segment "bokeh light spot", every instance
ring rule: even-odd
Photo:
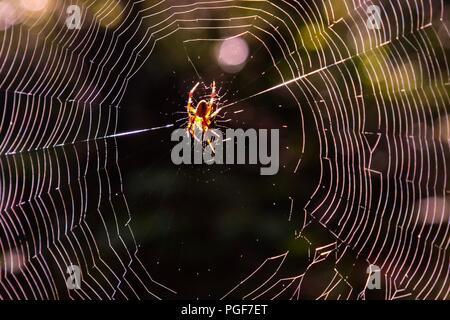
[[[218,52],[217,60],[222,69],[226,72],[231,73],[235,73],[240,71],[244,67],[249,55],[249,48],[247,42],[241,38],[232,38],[226,40],[222,43]]]
[[[47,6],[48,4],[48,0],[21,0],[21,4],[22,8],[28,11],[31,11],[36,12],[44,10]]]

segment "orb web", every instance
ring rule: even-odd
[[[31,298],[169,298],[177,295],[177,290],[152,277],[152,271],[139,256],[139,246],[132,229],[133,212],[129,209],[122,179],[117,138],[122,135],[161,130],[173,126],[170,122],[119,133],[116,126],[127,107],[121,104],[129,83],[153,56],[160,45],[177,34],[183,37],[183,47],[172,48],[192,69],[197,81],[207,77],[197,66],[192,52],[203,43],[221,43],[227,39],[241,38],[252,44],[249,58],[267,56],[271,64],[258,74],[249,75],[251,82],[246,90],[228,94],[223,110],[241,112],[245,103],[283,90],[294,102],[298,115],[298,127],[294,129],[297,134],[296,147],[286,151],[297,161],[283,169],[294,179],[301,179],[303,157],[309,147],[308,133],[314,136],[320,168],[316,186],[303,205],[298,191],[290,190],[285,196],[289,220],[295,227],[292,246],[307,251],[306,259],[299,264],[293,248],[280,248],[279,253],[260,262],[251,273],[237,275],[236,283],[217,297],[270,298],[366,299],[373,293],[365,287],[366,269],[371,265],[380,266],[383,298],[447,299],[449,294],[449,232],[447,159],[449,152],[449,132],[448,5],[443,1],[263,1],[128,1],[107,0],[78,2],[82,9],[82,30],[69,30],[65,25],[67,1],[49,1],[46,15],[25,14],[2,25],[1,68],[2,81],[0,85],[3,104],[0,127],[0,200],[0,299]],[[68,290],[65,285],[67,265],[82,266],[83,285],[81,290]],[[369,5],[380,7],[381,29],[367,28]],[[322,280],[320,284],[311,283],[318,271]],[[306,112],[314,119],[310,124],[303,121]],[[305,131],[308,125],[313,128],[312,134]]]

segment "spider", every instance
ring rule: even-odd
[[[209,102],[205,100],[200,101],[195,108],[192,105],[193,99],[193,95],[196,89],[200,83],[198,81],[196,84],[190,91],[189,93],[187,106],[188,118],[187,130],[194,139],[198,140],[195,134],[195,130],[198,129],[202,132],[202,139],[210,127],[215,118],[221,109],[217,108],[216,101],[216,86],[214,80],[211,87],[211,92]],[[215,151],[209,138],[207,141],[212,150]]]

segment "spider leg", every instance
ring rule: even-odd
[[[202,143],[200,139],[195,135],[195,131],[194,129],[191,133],[194,138],[198,143]]]
[[[188,120],[188,117],[185,117],[175,120],[175,122],[185,121],[187,124]]]
[[[195,113],[195,110],[192,106],[192,98],[194,93],[196,89],[200,83],[198,81],[195,86],[190,90],[188,98],[187,111],[189,113]]]
[[[190,121],[187,129],[191,135],[197,142],[201,143],[201,140],[197,137],[196,132],[196,130],[201,130],[199,131],[203,132],[203,130],[201,126],[197,123],[194,121]]]
[[[195,123],[190,122],[187,127],[186,130],[186,132],[198,142],[201,143],[200,139],[197,137],[196,132],[196,128],[198,128]]]
[[[213,130],[212,132],[217,138],[221,138],[220,135]]]
[[[214,155],[215,153],[215,149],[210,139],[207,139],[207,142],[213,153]]]
[[[212,86],[212,90],[211,92],[209,106],[211,106],[212,107],[215,101],[216,93],[216,86],[215,81],[213,81]]]
[[[221,118],[220,120],[216,120],[217,123],[224,123],[232,121],[232,119],[228,118],[229,119],[225,119]]]
[[[216,116],[221,119],[225,118],[225,117],[227,113],[226,111],[225,113],[221,115],[217,114]]]
[[[214,155],[215,153],[215,149],[210,138],[206,139],[206,140]],[[203,137],[205,137],[205,135],[208,130],[207,128],[206,128],[203,133]],[[212,130],[213,134],[215,134],[214,131],[213,132]],[[203,139],[204,141],[204,138]]]
[[[194,131],[195,127],[194,116],[193,116],[189,114],[187,122],[188,122],[186,130],[191,136],[194,136]]]
[[[223,109],[221,108],[218,109],[212,113],[210,117],[214,117]]]
[[[192,98],[193,94],[200,83],[201,82],[197,82],[194,86],[189,93],[189,98]]]

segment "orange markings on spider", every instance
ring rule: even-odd
[[[214,119],[220,111],[222,109],[217,108],[216,101],[216,86],[214,80],[211,87],[211,92],[209,101],[203,100],[200,101],[195,108],[192,105],[193,99],[193,95],[196,89],[200,83],[198,81],[196,84],[190,91],[189,93],[187,106],[188,118],[187,130],[194,139],[198,139],[195,134],[195,130],[198,129],[202,134],[203,137],[209,129]],[[211,141],[207,141],[213,150],[215,149],[211,146]]]

